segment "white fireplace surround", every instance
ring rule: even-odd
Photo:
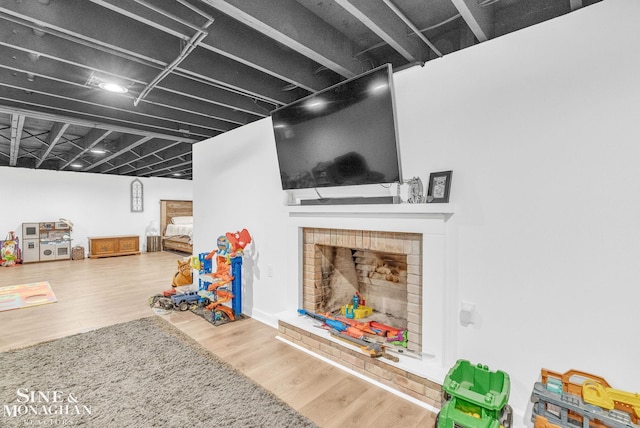
[[[329,339],[329,334],[315,327],[316,322],[307,317],[297,315],[297,309],[302,307],[303,257],[302,228],[346,229],[410,233],[422,234],[422,288],[422,352],[426,355],[421,361],[407,357],[402,357],[399,363],[388,362],[421,377],[441,383],[455,356],[455,323],[457,318],[456,291],[447,279],[452,257],[448,237],[448,221],[455,211],[453,204],[389,204],[385,205],[370,205],[288,206],[289,218],[287,234],[284,238],[287,260],[298,260],[289,271],[286,283],[286,292],[283,297],[286,310],[276,315],[278,319]]]

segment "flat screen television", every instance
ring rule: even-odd
[[[398,142],[391,66],[386,64],[275,110],[271,113],[282,185],[283,190],[344,186],[397,183],[402,181]]]

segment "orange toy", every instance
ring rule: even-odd
[[[228,307],[223,305],[223,303],[231,301],[234,297],[232,293],[226,290],[216,289],[215,293],[217,297],[217,300],[208,305],[205,309],[213,311],[219,311],[223,312],[228,316],[231,321],[235,320],[235,315],[232,309]],[[209,291],[213,291],[216,287],[212,286],[209,287]]]
[[[230,273],[230,264],[228,264],[225,256],[217,256],[216,260],[217,268],[215,272],[204,275],[217,279],[211,286],[219,287],[233,281],[234,277]]]
[[[547,418],[543,417],[544,416],[537,415],[535,419],[535,423],[534,428],[561,428],[559,425],[553,424],[549,422]]]
[[[233,233],[227,231],[226,236],[231,246],[232,253],[234,254],[239,251],[242,252],[244,249],[252,240],[250,233],[245,229],[241,229],[243,230]]]

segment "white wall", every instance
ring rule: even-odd
[[[284,243],[286,210],[280,179],[270,119],[265,119],[242,127],[209,140],[195,144],[193,148],[194,188],[194,255],[216,249],[216,240],[218,236],[245,228],[251,233],[253,241],[245,253],[243,260],[243,312],[259,319],[262,312],[265,317],[282,310],[282,302],[278,294],[281,281],[285,279],[289,261],[285,260]],[[271,266],[272,276],[268,275]]]
[[[130,212],[130,185],[135,177],[129,177],[76,172],[64,172],[22,168],[0,167],[0,180],[3,184],[0,193],[0,238],[4,239],[5,234],[13,229],[21,240],[22,222],[56,221],[60,218],[67,218],[75,224],[72,233],[72,246],[79,245],[85,247],[85,255],[88,255],[87,237],[96,236],[134,234],[141,236],[141,250],[146,247],[145,230],[152,220],[160,220],[160,199],[193,199],[193,181],[162,178],[139,178],[144,188],[144,213],[134,213]]]
[[[640,58],[633,53],[640,49],[640,35],[634,23],[640,14],[640,2],[629,0],[608,0],[571,14],[429,63],[421,70],[412,69],[397,74],[395,79],[399,102],[400,133],[405,176],[420,174],[425,181],[428,171],[454,170],[452,201],[459,207],[450,225],[455,234],[451,243],[455,264],[450,273],[450,285],[458,289],[458,300],[477,304],[478,324],[467,328],[459,327],[455,337],[458,356],[510,372],[512,381],[511,403],[520,411],[527,407],[532,387],[542,367],[563,372],[575,368],[603,376],[616,388],[634,392],[640,391],[640,347],[634,338],[640,327],[637,280],[640,276],[640,201],[637,196],[640,185],[640,147],[635,141],[640,133],[639,108],[640,92]]]
[[[638,280],[640,276],[640,176],[639,111],[640,97],[640,39],[636,20],[640,13],[640,2],[633,0],[607,0],[559,18],[429,62],[424,68],[413,68],[397,73],[395,79],[404,177],[420,176],[426,184],[429,172],[454,169],[451,201],[458,207],[449,224],[451,264],[447,283],[457,291],[458,300],[477,304],[477,324],[467,327],[458,326],[450,339],[457,356],[509,372],[512,382],[510,403],[517,413],[516,426],[531,425],[524,415],[529,409],[529,396],[542,367],[562,372],[575,368],[603,376],[616,388],[633,392],[640,391],[640,351],[637,340],[640,324]],[[283,259],[284,247],[298,243],[284,241],[287,221],[269,118],[194,146],[196,246],[202,251],[213,248],[218,234],[247,226],[255,238],[245,311],[265,321],[282,308],[283,284],[294,260]]]

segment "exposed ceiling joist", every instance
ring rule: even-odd
[[[404,12],[400,10],[396,4],[391,0],[383,0],[386,5],[406,24],[413,33],[439,57],[443,56],[439,49],[435,46],[411,20]]]
[[[123,148],[117,151],[112,151],[111,155],[109,155],[102,159],[92,163],[84,168],[83,171],[89,171],[105,163],[107,163],[121,155],[125,151],[130,151],[139,146],[142,145],[152,138],[148,136],[134,136],[129,134],[124,136],[123,136],[116,142],[116,146],[122,147]]]
[[[71,124],[66,123],[56,122],[50,129],[47,138],[46,142],[47,146],[40,157],[36,164],[36,168],[40,167],[44,161],[48,156],[54,148],[63,135],[66,130]]]
[[[81,149],[74,154],[62,165],[60,169],[64,170],[68,167],[81,156],[89,151],[93,148],[111,133],[113,131],[107,130],[94,128],[82,138],[80,145]]]
[[[394,70],[427,63],[431,60],[590,5],[601,0],[294,0],[51,0],[0,1],[0,166],[76,171],[134,176],[192,178],[192,145],[268,116],[273,110],[383,64],[391,64]],[[107,83],[120,85],[120,94],[106,92]],[[88,149],[92,144],[104,149],[102,154]]]
[[[318,64],[303,55],[292,55],[292,51],[274,44],[271,39],[247,26],[238,25],[237,21],[217,11],[209,11],[196,13],[184,6],[185,2],[162,2],[162,10],[172,18],[160,19],[154,11],[160,9],[145,7],[140,4],[149,5],[149,2],[122,0],[91,0],[96,3],[117,11],[123,15],[149,23],[148,25],[186,40],[190,37],[184,34],[185,26],[197,31],[209,17],[215,21],[207,30],[208,34],[200,43],[201,47],[215,53],[309,91],[320,90],[336,82],[326,76],[313,74]]]
[[[9,166],[16,166],[19,149],[23,127],[24,126],[25,116],[20,114],[11,114],[11,128],[10,151],[10,157]]]
[[[493,37],[493,29],[494,25],[492,7],[481,7],[477,0],[451,0],[463,18],[480,43],[486,41]]]
[[[266,8],[263,3],[249,0],[202,0],[207,4],[233,17],[242,23],[266,35],[270,38],[307,57],[343,76],[349,78],[361,73],[363,69],[355,57],[352,43],[349,39],[294,0],[271,0]]]
[[[581,0],[570,0],[570,5],[571,11],[574,11],[583,7],[583,1]]]
[[[406,25],[398,15],[388,8],[382,7],[378,4],[369,0],[335,0],[339,5],[362,22],[385,42],[403,56],[409,63],[416,64],[423,64],[427,57],[426,47],[422,45],[419,41],[409,37]]]
[[[190,151],[190,146],[186,147],[186,143],[182,143],[166,141],[159,141],[156,139],[141,147],[139,146],[131,147],[124,145],[112,151],[113,155],[106,160],[111,161],[116,158],[119,160],[116,166],[103,167],[99,172],[106,173],[113,173],[117,170],[123,168],[130,168],[130,165],[136,162],[142,161],[146,158],[153,156],[166,151],[177,145],[181,145],[186,148],[178,151],[181,153],[187,153],[186,149]]]

